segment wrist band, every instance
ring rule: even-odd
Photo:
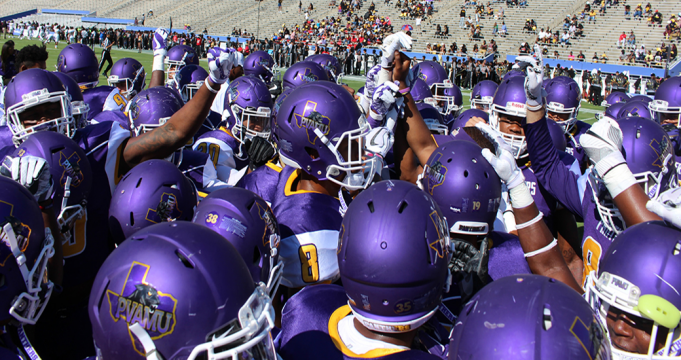
[[[534,218],[524,223],[518,224],[516,224],[516,227],[518,230],[523,229],[532,225],[540,221],[543,217],[543,214],[540,210],[538,214],[535,218]]]
[[[544,105],[542,104],[544,103],[539,103],[538,105],[534,106],[530,106],[530,105],[526,103],[526,109],[532,111],[537,111],[541,110]]]
[[[557,239],[554,238],[553,241],[544,247],[534,251],[529,252],[524,254],[524,257],[527,258],[535,256],[541,254],[550,250],[557,245]]]
[[[208,81],[205,81],[204,83],[207,89],[214,94],[216,94],[220,91],[214,89],[210,86]]]
[[[401,89],[400,88],[399,93],[401,93],[403,95],[407,95],[410,91],[410,87],[405,87],[407,88]]]

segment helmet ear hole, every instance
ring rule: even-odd
[[[399,205],[398,209],[398,213],[403,213],[403,211],[407,208],[408,204],[406,201],[402,201]]]
[[[194,269],[194,263],[186,256],[182,250],[178,249],[175,252],[175,253],[179,259],[186,268]]]
[[[305,147],[305,150],[310,157],[310,158],[314,160],[319,158],[320,157],[318,152],[316,149],[308,147]]]

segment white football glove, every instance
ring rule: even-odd
[[[628,167],[621,151],[623,137],[621,129],[616,121],[608,117],[604,117],[592,125],[590,129],[580,137],[580,144],[593,164],[596,177],[602,179],[612,198],[614,198],[622,192],[637,182]]]
[[[366,141],[365,150],[369,153],[375,156],[385,157],[392,147],[394,143],[394,137],[393,132],[389,129],[385,127],[376,127],[371,130],[366,136]]]
[[[543,62],[540,45],[535,45],[534,50],[537,57],[536,59],[531,56],[520,56],[516,58],[517,63],[514,68],[526,72],[525,83],[526,102],[529,109],[535,111],[540,109],[543,104],[543,97],[547,96],[543,88],[543,79],[544,75]]]
[[[393,82],[385,82],[385,83],[377,87],[374,92],[369,114],[372,119],[376,122],[381,122],[390,109],[395,104],[399,90],[399,86]]]
[[[664,192],[655,200],[649,200],[646,205],[646,208],[677,228],[681,229],[681,188],[673,188]]]
[[[209,76],[211,81],[216,84],[224,84],[229,78],[229,74],[237,59],[236,50],[232,48],[224,49],[217,47],[213,47],[208,52],[207,56],[209,63]]]
[[[4,176],[12,179],[28,189],[34,197],[38,203],[51,199],[54,193],[54,186],[52,177],[49,170],[49,164],[43,158],[32,156],[16,157],[6,156],[0,169],[0,173]]]
[[[411,49],[412,39],[410,36],[405,33],[401,32],[397,32],[386,37],[383,41],[381,48],[382,52],[381,65],[384,68],[389,68],[394,59],[394,52],[404,49],[409,50]]]
[[[495,146],[495,155],[487,148],[482,149],[482,156],[489,162],[508,189],[511,205],[515,208],[524,208],[531,205],[534,201],[527,187],[523,173],[518,167],[510,145],[506,143],[500,133],[495,130],[485,123],[479,123],[475,125]]]
[[[152,45],[154,53],[154,56],[161,55],[165,56],[167,53],[166,49],[167,45],[167,39],[169,35],[169,30],[164,28],[159,27],[155,31],[153,38],[153,43]]]

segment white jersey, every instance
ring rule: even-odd
[[[239,153],[239,143],[232,135],[228,129],[221,127],[220,129],[207,132],[202,135],[197,139],[192,147],[193,150],[208,153],[210,158],[215,166],[218,179],[231,185],[235,185],[246,172],[242,170],[247,168],[248,163],[248,159],[241,159],[237,156]]]

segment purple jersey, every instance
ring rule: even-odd
[[[128,118],[124,112],[118,111],[102,111],[93,118],[91,116],[88,120],[90,124],[95,124],[110,121],[118,123],[122,126],[126,128],[130,127]]]
[[[585,133],[592,126],[587,123],[580,121],[576,121],[572,130],[569,134],[566,134],[566,138],[567,144],[565,151],[568,154],[574,157],[579,163],[581,169],[585,169],[588,165],[588,158],[585,153],[579,142],[581,135]]]
[[[536,123],[527,125],[525,131],[532,167],[539,182],[566,208],[576,216],[581,217],[584,221],[584,236],[582,242],[582,247],[584,266],[584,280],[591,270],[597,271],[602,255],[608,249],[616,234],[605,227],[596,208],[596,204],[590,184],[587,180],[590,170],[581,176],[579,176],[565,166],[561,165],[557,150],[553,146],[545,120]]]
[[[88,117],[91,119],[96,117],[101,111],[117,111],[124,112],[127,104],[127,100],[120,92],[118,88],[110,86],[100,86],[90,89],[83,90],[83,95],[84,101],[89,107],[89,112]]]
[[[375,349],[363,354],[355,354],[343,343],[339,330],[339,322],[351,313],[346,294],[342,287],[337,285],[318,285],[305,288],[289,299],[282,313],[282,328],[278,338],[280,344],[277,353],[285,360],[293,359],[298,360],[330,358],[346,360],[364,358],[390,360],[446,359],[446,353],[448,337],[444,329],[432,320],[418,330],[416,345],[424,350],[382,349]],[[431,326],[437,330],[427,332],[423,329]]]
[[[281,166],[270,161],[263,166],[258,167],[257,169],[241,178],[235,186],[243,188],[253,192],[260,196],[262,198],[271,206],[275,195],[280,174],[282,170]]]
[[[11,131],[7,125],[3,125],[5,126],[0,126],[0,148],[9,147],[15,147],[14,143],[13,142],[12,135]]]
[[[238,173],[238,171],[246,167],[249,163],[247,154],[242,154],[239,158],[240,144],[234,137],[226,127],[221,127],[217,130],[209,131],[197,137],[192,149],[196,151],[207,153],[212,161],[217,171],[219,180],[233,184],[239,180],[234,178]]]
[[[300,178],[301,170],[287,166],[281,171],[272,205],[273,213],[278,221],[281,232],[281,240],[279,248],[279,255],[284,265],[282,280],[282,285],[292,288],[299,288],[312,284],[323,282],[333,282],[339,278],[339,273],[337,259],[337,248],[339,232],[342,221],[342,217],[339,211],[340,203],[337,198],[313,191],[295,189]]]
[[[183,149],[181,162],[178,166],[179,170],[192,181],[202,197],[205,197],[209,193],[227,184],[218,181],[216,171],[208,154],[191,150]]]
[[[130,135],[130,131],[111,121],[94,125],[90,125],[76,131],[73,139],[85,152],[92,169],[93,179],[93,186],[87,200],[86,215],[76,222],[69,242],[63,244],[64,264],[64,276],[63,285],[66,290],[69,286],[78,285],[95,277],[97,271],[110,252],[108,241],[108,220],[109,206],[113,190],[121,177],[119,173],[119,162],[121,158],[121,145]]]

